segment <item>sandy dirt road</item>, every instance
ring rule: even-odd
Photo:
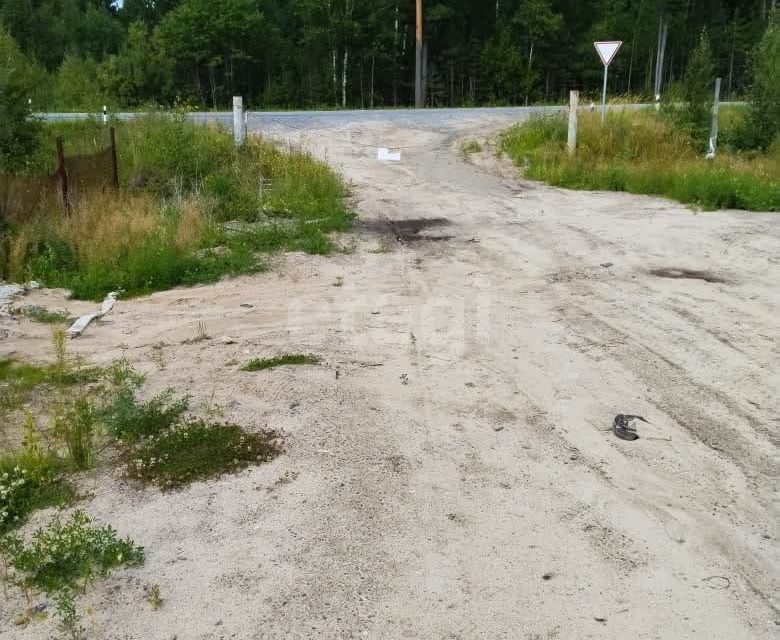
[[[125,354],[147,375],[149,392],[170,386],[193,395],[195,408],[257,429],[267,425],[285,432],[287,452],[273,463],[170,495],[126,486],[119,471],[101,471],[83,480],[95,497],[83,507],[147,547],[147,563],[142,569],[118,572],[86,597],[94,637],[179,640],[237,638],[505,639],[655,638],[758,639],[778,637],[778,423],[780,283],[780,217],[733,212],[698,214],[665,200],[616,194],[570,192],[523,181],[485,152],[466,161],[458,152],[459,138],[488,135],[505,123],[499,118],[473,118],[440,128],[413,128],[379,121],[276,134],[308,146],[341,170],[353,185],[357,232],[340,239],[355,250],[329,259],[287,254],[270,273],[118,303],[114,313],[72,344],[74,350],[102,363]],[[34,358],[47,353],[47,329],[29,322],[2,320],[10,333],[1,348]],[[237,371],[242,360],[292,351],[319,353],[325,364],[250,374]],[[54,632],[52,622],[21,630],[6,624],[16,603],[10,600],[1,608],[0,639],[33,639]],[[617,412],[646,416],[635,442],[620,441],[609,430]],[[166,606],[154,613],[143,600],[143,585],[159,582]],[[376,146],[405,146],[401,163],[377,163]],[[214,339],[187,346],[180,341],[195,335],[201,321]],[[28,296],[61,307],[54,292]]]

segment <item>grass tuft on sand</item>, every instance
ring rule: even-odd
[[[281,366],[294,365],[317,365],[322,361],[318,356],[303,354],[284,354],[277,357],[252,359],[242,367],[242,371],[252,372],[270,369]]]

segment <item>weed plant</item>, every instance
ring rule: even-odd
[[[158,435],[130,453],[131,459],[128,465],[128,475],[141,481],[156,484],[165,489],[179,488],[194,481],[217,476],[243,468],[249,465],[271,460],[281,452],[275,432],[247,433],[238,426],[229,424],[209,424],[202,421],[192,421]]]
[[[4,563],[3,581],[19,588],[25,596],[29,606],[36,592],[43,592],[55,601],[55,607],[63,627],[73,637],[79,637],[81,629],[74,599],[75,591],[84,592],[89,584],[97,577],[107,577],[114,568],[138,566],[144,562],[144,550],[129,539],[120,539],[112,527],[94,525],[91,519],[82,511],[76,511],[69,521],[63,522],[56,517],[44,528],[40,528],[34,533],[30,542],[15,534],[10,534],[0,537],[0,556]]]
[[[122,442],[134,443],[142,439],[154,436],[178,423],[182,415],[187,411],[189,404],[189,397],[176,398],[173,389],[166,390],[145,402],[138,402],[134,386],[123,384],[100,410],[101,419],[113,437]]]

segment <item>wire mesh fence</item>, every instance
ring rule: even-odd
[[[27,176],[0,172],[0,219],[22,221],[32,216],[39,211],[59,207],[68,215],[79,197],[92,190],[119,189],[118,168],[115,132],[113,126],[109,131],[109,146],[92,154],[81,154],[67,155],[63,138],[57,137],[56,144],[57,170],[50,174]]]

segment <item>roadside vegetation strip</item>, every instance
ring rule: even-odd
[[[71,216],[64,216],[61,208],[50,206],[23,220],[8,220],[0,224],[0,279],[14,281],[39,280],[43,285],[69,288],[77,298],[99,300],[111,291],[122,290],[125,298],[179,286],[215,281],[224,276],[255,272],[267,268],[262,254],[284,249],[325,255],[335,249],[328,233],[349,229],[353,217],[346,205],[347,188],[342,179],[321,162],[299,149],[281,150],[260,138],[250,138],[245,146],[237,150],[229,133],[220,127],[195,125],[183,115],[169,116],[153,115],[116,124],[121,190],[85,193],[75,201]],[[36,150],[25,169],[28,173],[45,174],[53,171],[55,135],[62,135],[67,149],[86,153],[104,147],[107,127],[94,120],[83,122],[44,125]]]
[[[573,155],[566,150],[567,124],[564,116],[536,118],[508,130],[502,135],[501,148],[523,171],[524,176],[567,188],[586,190],[608,190],[663,196],[710,210],[728,208],[763,211],[780,211],[780,143],[776,142],[766,154],[740,154],[723,147],[715,160],[705,160],[703,152],[692,144],[691,139],[663,118],[650,110],[609,114],[603,127],[597,114],[583,114],[579,116],[578,147]]]
[[[261,358],[253,359],[248,362],[242,367],[242,371],[253,372],[270,369],[277,367],[291,365],[316,365],[321,362],[321,358],[317,356],[306,354],[285,354],[269,358]]]

